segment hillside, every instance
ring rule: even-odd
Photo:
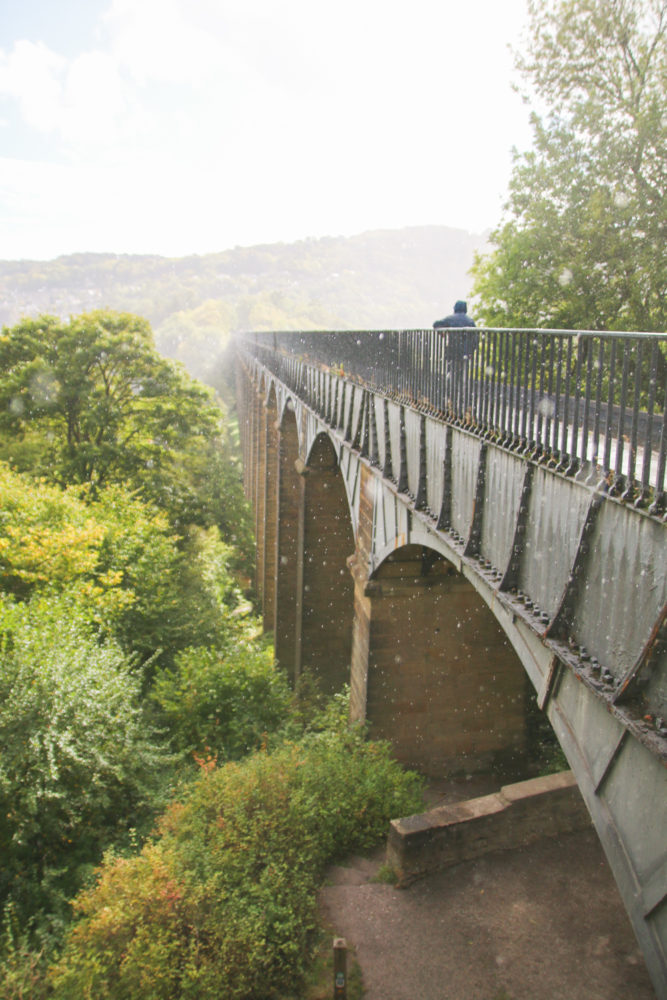
[[[231,331],[255,329],[345,329],[423,327],[450,311],[454,299],[468,295],[471,281],[467,275],[475,251],[485,245],[485,236],[445,227],[436,226],[369,232],[348,238],[333,237],[232,249],[214,254],[176,258],[145,255],[77,254],[46,262],[22,261],[0,262],[0,323],[12,326],[21,316],[49,313],[65,317],[95,308],[108,308],[136,313],[150,320],[160,351],[185,363],[194,373],[203,377]]]

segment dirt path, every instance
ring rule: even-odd
[[[320,896],[320,912],[335,935],[344,936],[355,951],[363,976],[366,1000],[656,1000],[643,958],[596,835],[592,830],[540,842],[520,850],[490,855],[439,873],[402,890],[372,880],[385,857],[382,850],[370,858],[351,858],[342,866],[332,868]]]

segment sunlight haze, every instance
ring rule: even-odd
[[[466,6],[419,0],[410,5],[377,0],[286,0],[73,0],[22,0],[22,4],[5,4],[0,22],[0,259],[46,259],[71,252],[155,253],[171,256],[212,252],[235,246],[430,224],[482,232],[498,223],[511,169],[511,149],[529,147],[528,111],[510,85],[517,81],[509,45],[518,43],[526,19],[525,0],[468,0]]]

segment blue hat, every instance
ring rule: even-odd
[[[460,300],[455,303],[454,308],[454,313],[467,313],[467,302]]]

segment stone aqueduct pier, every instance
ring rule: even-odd
[[[665,337],[552,331],[483,331],[470,358],[431,330],[362,333],[262,334],[237,338],[237,389],[246,492],[255,510],[258,590],[266,629],[273,632],[277,659],[294,681],[309,673],[329,692],[350,682],[352,718],[368,721],[372,736],[389,740],[398,759],[430,776],[518,763],[527,746],[527,687],[548,717],[573,771],[610,863],[659,996],[667,996],[667,526],[665,522]]]

